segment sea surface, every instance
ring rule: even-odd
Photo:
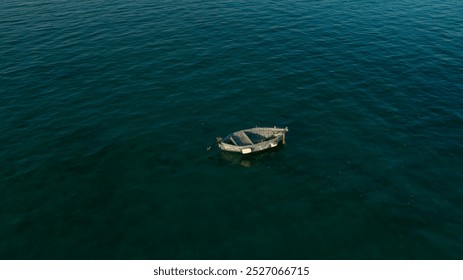
[[[0,2],[0,259],[463,259],[463,0],[211,0],[79,0],[4,0]],[[260,154],[243,156],[206,148],[213,144],[216,136],[255,126],[288,127],[287,144]]]

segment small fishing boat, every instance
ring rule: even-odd
[[[222,139],[217,137],[217,143],[220,149],[224,151],[235,152],[243,154],[248,154],[265,150],[271,148],[275,147],[281,142],[285,145],[285,133],[288,132],[288,128],[277,128],[258,127],[254,128],[246,129],[234,132]]]

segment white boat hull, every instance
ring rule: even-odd
[[[244,154],[248,154],[257,152],[276,147],[281,142],[285,143],[285,134],[288,130],[288,128],[265,128],[257,127],[255,128],[247,129],[238,131],[231,134],[227,136],[218,143],[219,148],[224,151],[233,152]]]

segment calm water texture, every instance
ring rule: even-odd
[[[6,0],[0,2],[0,259],[463,259],[463,2],[459,0],[305,0],[219,0],[215,1],[143,0],[26,1]],[[206,150],[218,135],[253,126],[288,126],[287,145],[267,153],[247,157]]]

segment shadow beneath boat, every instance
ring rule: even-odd
[[[272,158],[276,157],[281,150],[282,150],[284,145],[280,144],[273,148],[266,150],[250,154],[243,155],[243,154],[229,152],[225,151],[221,151],[218,157],[219,161],[229,163],[235,165],[240,165],[244,167],[262,166],[269,162]]]

